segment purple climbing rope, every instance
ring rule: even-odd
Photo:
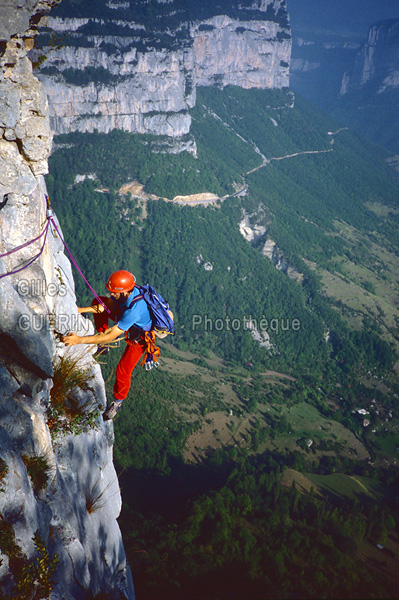
[[[43,252],[45,245],[47,237],[49,225],[49,221],[47,221],[45,228],[41,234],[36,238],[18,247],[4,254],[0,255],[0,259],[1,258],[27,246],[41,238],[44,234],[45,236],[41,249],[37,255],[36,255],[25,264],[21,267],[10,272],[5,273],[0,275],[0,279],[10,275],[13,275],[23,270],[31,265],[35,261],[40,257]]]
[[[0,259],[7,256],[26,247],[40,239],[45,233],[47,236],[48,221],[47,224],[45,228],[40,235],[33,239],[9,251],[0,255]]]
[[[61,234],[51,214],[48,218],[51,222],[62,242],[72,262],[87,285],[96,299],[104,308],[110,315],[112,313],[102,300],[97,294],[91,286],[85,277],[81,270],[70,251]]]
[[[49,226],[51,222],[63,244],[72,262],[91,291],[96,299],[110,315],[112,313],[102,300],[96,293],[85,277],[71,253],[60,232],[54,220],[48,196],[47,197],[47,222],[45,227],[39,236],[7,252],[0,255],[0,258],[5,257],[32,244],[45,236],[42,246],[38,254],[36,255],[21,267],[12,271],[0,275],[0,279],[17,273],[27,268],[40,257],[44,249],[47,237]]]

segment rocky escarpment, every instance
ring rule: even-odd
[[[145,52],[139,52],[134,45],[135,38],[131,36],[87,36],[77,33],[76,41],[81,37],[93,42],[93,47],[65,46],[50,56],[40,77],[46,88],[50,103],[50,121],[52,129],[59,134],[74,130],[107,132],[115,128],[138,133],[158,134],[181,138],[188,134],[191,122],[188,111],[195,103],[195,94],[193,86],[189,86],[189,74],[193,69],[193,53],[185,48],[170,49],[152,48]],[[49,19],[49,26],[55,31],[65,31],[65,21],[58,19]],[[72,27],[83,28],[73,21]]]
[[[290,67],[290,84],[293,90],[298,92],[305,97],[323,107],[328,107],[339,94],[344,73],[350,69],[361,44],[356,38],[352,39],[337,35],[327,39],[323,36],[314,33],[306,37],[299,35],[293,37],[293,44]]]
[[[399,123],[397,118],[399,102],[399,19],[378,22],[370,28],[367,40],[358,51],[350,68],[348,68],[341,79],[340,92],[334,110],[341,119],[364,136],[369,137],[373,142],[392,150],[396,155],[399,151]]]
[[[377,22],[369,28],[367,39],[362,32],[362,26],[347,34],[320,31],[324,24],[319,18],[318,25],[308,31],[302,26],[294,30],[291,66],[291,87],[312,102],[331,112],[350,127],[356,130],[364,137],[397,153],[399,152],[399,123],[397,117],[399,101],[399,19],[393,19]],[[376,10],[385,10],[376,6]]]
[[[158,0],[150,3],[140,0],[128,3],[99,1],[94,7],[85,3],[77,6],[64,0],[56,16],[49,18],[47,32],[43,33],[40,42],[47,57],[40,74],[49,96],[51,128],[57,133],[98,130],[104,132],[117,128],[132,132],[166,135],[179,141],[179,148],[195,151],[195,146],[189,135],[191,123],[189,112],[195,103],[197,85],[235,85],[246,88],[288,88],[291,39],[285,0],[248,0],[211,3]],[[52,52],[49,44],[50,34],[62,41],[62,48]]]
[[[368,86],[373,88],[376,93],[382,94],[399,88],[399,20],[389,20],[375,24],[370,28],[368,38],[365,44],[363,44],[357,54],[354,65],[352,70],[345,73],[342,83],[341,90],[341,96]]]
[[[280,89],[289,86],[289,74],[288,70],[291,50],[291,37],[279,22],[266,20],[238,20],[222,15],[192,25],[190,31],[193,41],[195,60],[195,80],[197,85],[206,86],[218,85],[223,87],[227,85],[233,85],[247,89],[256,88]]]
[[[129,600],[135,597],[117,520],[121,505],[117,475],[112,462],[113,430],[111,425],[102,423],[100,412],[106,401],[101,369],[88,350],[79,356],[59,342],[59,334],[71,330],[90,331],[91,325],[77,314],[71,265],[64,255],[62,241],[51,224],[46,231],[47,216],[46,191],[43,175],[47,172],[47,159],[51,145],[47,98],[43,86],[32,73],[32,66],[25,52],[31,48],[36,24],[42,12],[50,8],[53,2],[22,2],[16,0],[8,3],[2,15],[0,73],[0,255],[0,285],[0,595],[6,599],[27,598],[44,590],[38,583],[39,569],[48,572],[58,554],[58,562],[50,588],[52,600],[76,600],[107,591]],[[83,418],[73,423],[53,409],[55,383],[60,377],[60,359],[70,356],[87,375],[87,386],[72,388],[76,412]],[[44,554],[39,555],[40,543]]]
[[[270,221],[268,216],[260,205],[258,209],[251,214],[242,211],[241,220],[238,225],[240,233],[244,237],[246,241],[256,246],[261,251],[262,255],[269,259],[277,269],[281,271],[289,277],[299,283],[303,283],[303,274],[299,272],[289,264],[281,250],[273,240],[269,237],[268,232]]]

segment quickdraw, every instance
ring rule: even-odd
[[[144,366],[146,371],[150,370],[154,367],[159,367],[158,360],[160,356],[160,351],[159,347],[155,345],[155,335],[154,331],[148,331],[150,332],[145,332],[144,339],[146,346],[144,352],[143,358],[141,362],[141,366]]]
[[[140,344],[143,348],[143,357],[141,362],[141,366],[144,366],[146,371],[150,370],[154,367],[159,367],[158,360],[160,356],[160,351],[159,347],[155,345],[155,331],[149,331],[144,333],[144,337],[140,341],[136,340],[130,340],[128,330],[125,334],[125,340],[126,344],[131,345]]]

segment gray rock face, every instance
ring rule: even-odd
[[[289,278],[294,280],[298,282],[298,283],[302,283],[303,279],[303,274],[297,271],[297,270],[290,266],[275,242],[269,238],[267,238],[262,249],[262,254],[271,260],[276,268],[286,274]]]
[[[43,174],[47,172],[47,160],[51,145],[47,98],[43,86],[33,74],[26,52],[30,45],[23,41],[32,37],[29,20],[34,12],[48,10],[53,2],[7,2],[7,18],[1,27],[0,41],[6,42],[0,63],[0,277],[0,303],[0,527],[7,532],[9,544],[0,543],[0,586],[7,600],[18,598],[16,583],[23,564],[33,563],[36,555],[33,536],[38,532],[51,557],[59,555],[51,600],[78,600],[86,597],[86,593],[113,592],[123,599],[134,599],[133,585],[116,519],[122,506],[117,476],[112,461],[113,435],[112,424],[105,424],[100,416],[106,401],[101,369],[92,356],[93,347],[81,346],[66,350],[57,335],[72,330],[92,332],[91,323],[77,314],[71,266],[64,254],[62,242],[50,226],[46,229],[47,215]],[[85,391],[75,389],[73,393],[79,407],[89,404],[94,408],[93,423],[74,436],[66,429],[56,436],[50,432],[51,391],[58,360],[66,354],[79,359],[79,366],[90,375],[90,387]],[[48,482],[40,487],[36,482],[28,458],[45,457]],[[58,416],[58,421],[66,423],[65,418]]]
[[[275,21],[242,21],[223,16],[217,16],[205,22],[194,24],[190,30],[194,41],[196,85],[209,86],[216,84],[220,86],[233,85],[247,89],[260,88],[278,89],[289,86],[289,65],[291,49],[291,37],[278,38],[285,30]]]
[[[9,183],[10,179],[17,180],[12,166],[15,160],[18,165],[16,169],[27,178],[29,168],[31,178],[47,172],[47,158],[51,145],[51,138],[49,124],[47,116],[48,104],[45,91],[42,86],[37,86],[37,79],[33,76],[31,63],[26,55],[25,44],[21,39],[13,38],[7,45],[6,50],[1,58],[2,68],[0,86],[0,98],[2,109],[0,119],[0,133],[2,138],[0,146],[0,161],[10,164],[7,169],[0,169],[0,194],[6,183],[7,192],[10,191]],[[10,162],[11,154],[15,156]]]
[[[288,88],[291,39],[285,0],[247,0],[227,2],[205,9],[198,1],[184,11],[175,8],[174,1],[160,3],[159,13],[149,18],[144,0],[136,0],[132,3],[106,3],[100,0],[105,6],[101,9],[102,19],[89,14],[84,6],[77,15],[50,17],[48,21],[49,30],[64,38],[62,49],[49,52],[39,76],[46,88],[49,97],[51,128],[57,133],[98,130],[105,133],[114,128],[134,132],[168,136],[183,148],[187,147],[183,140],[190,132],[191,120],[188,110],[194,106],[197,86],[219,86],[234,85],[246,88]],[[50,49],[44,46],[45,53]]]
[[[2,17],[0,23],[0,40],[8,40],[13,36],[17,34],[25,34],[30,33],[31,21],[37,14],[41,14],[48,11],[52,7],[56,5],[61,0],[6,0],[1,3],[1,13]]]
[[[341,95],[358,90],[366,86],[371,86],[376,93],[380,94],[392,90],[397,90],[399,87],[399,20],[392,20],[378,23],[370,28],[367,41],[358,51],[354,66],[352,71],[345,73],[341,88]]]
[[[51,61],[57,60],[57,67],[61,74],[55,77],[44,74],[40,76],[46,88],[51,106],[50,119],[51,128],[58,133],[66,133],[73,130],[107,132],[115,128],[131,132],[156,134],[179,138],[189,133],[191,121],[187,110],[194,105],[195,99],[194,89],[188,94],[185,72],[193,69],[193,52],[184,50],[172,51],[152,49],[145,53],[138,53],[135,49],[128,52],[121,57],[117,54],[109,56],[97,48],[79,48],[63,47]],[[112,75],[118,76],[119,81],[111,84],[101,84],[94,80],[82,85],[75,85],[66,81],[62,73],[72,68],[83,70],[88,67],[105,69]]]
[[[283,254],[274,241],[268,237],[268,219],[266,213],[260,206],[256,211],[250,214],[243,211],[241,220],[238,225],[240,232],[247,242],[252,243],[262,241],[261,253],[271,261],[277,269],[281,271],[290,278],[302,284],[303,279],[303,275],[290,266]]]

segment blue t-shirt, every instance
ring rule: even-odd
[[[117,323],[117,325],[121,330],[126,331],[130,329],[134,325],[146,331],[150,331],[152,323],[149,310],[146,301],[143,299],[139,300],[133,304],[131,308],[129,307],[134,297],[140,295],[140,291],[136,286],[126,300],[119,299],[118,302],[122,315],[120,319]]]

